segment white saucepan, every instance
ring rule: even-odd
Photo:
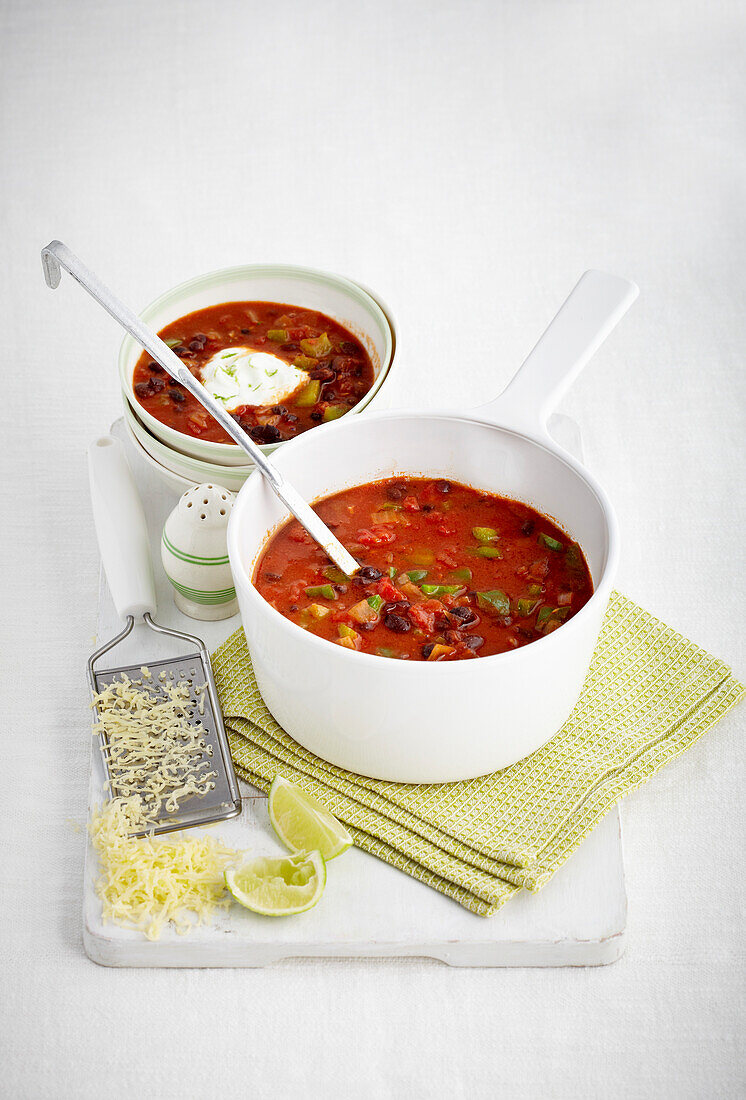
[[[509,765],[539,748],[563,725],[578,698],[607,606],[618,557],[617,522],[605,492],[583,466],[554,442],[546,430],[548,416],[569,385],[636,298],[637,286],[620,278],[593,271],[585,273],[508,387],[497,399],[469,413],[379,413],[343,420],[298,437],[275,454],[276,464],[306,499],[314,500],[349,487],[396,475],[445,477],[522,501],[554,519],[583,549],[594,581],[594,594],[581,611],[551,634],[513,651],[477,659],[435,663],[397,660],[348,650],[301,629],[270,606],[251,583],[254,566],[269,536],[289,515],[264,480],[255,472],[240,491],[228,527],[228,549],[244,626],[261,695],[280,725],[300,744],[330,762],[366,776],[401,782],[444,782],[474,777]]]

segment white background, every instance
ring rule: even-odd
[[[187,276],[229,264],[276,260],[346,272],[375,288],[393,305],[403,345],[388,404],[474,404],[498,393],[583,269],[594,265],[636,279],[641,297],[562,406],[582,425],[589,461],[617,505],[625,541],[619,588],[744,673],[744,216],[744,7],[737,2],[437,2],[121,0],[117,3],[11,0],[2,11],[3,124],[0,293],[3,366],[3,602],[2,941],[7,967],[0,984],[0,1094],[7,1097],[356,1096],[736,1097],[745,1087],[738,1040],[744,1025],[743,714],[736,712],[624,807],[630,912],[627,955],[614,967],[573,971],[455,971],[428,961],[298,962],[263,971],[111,971],[94,967],[81,951],[80,914],[88,735],[84,666],[94,631],[98,559],[89,511],[84,447],[119,414],[115,325],[67,278],[54,296],[44,288],[38,253],[48,239],[60,236],[136,308]]]

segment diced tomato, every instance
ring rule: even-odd
[[[390,578],[384,577],[378,583],[376,587],[377,592],[386,602],[396,602],[405,601],[406,597],[392,582]]]
[[[456,530],[453,526],[443,523],[436,528],[438,533],[444,536],[451,536],[456,534]]]
[[[420,505],[416,497],[412,495],[407,495],[403,501],[403,508],[409,512],[420,512]]]
[[[428,635],[434,632],[435,618],[435,612],[424,608],[423,604],[414,604],[409,610],[408,614],[411,621],[422,629]]]
[[[457,558],[447,551],[444,550],[436,554],[436,560],[450,568],[454,568],[457,564]]]
[[[379,526],[374,526],[369,529],[364,528],[357,532],[357,540],[363,545],[370,547],[384,546],[396,540],[396,534],[388,528]]]
[[[549,572],[549,563],[547,558],[543,558],[533,563],[528,569],[527,576],[531,579],[537,581],[544,580]]]

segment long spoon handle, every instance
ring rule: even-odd
[[[54,290],[60,284],[62,267],[129,333],[172,378],[182,384],[211,414],[240,447],[247,453],[283,503],[331,559],[345,574],[352,576],[360,566],[292,485],[286,483],[281,473],[227,411],[220,405],[174,353],[137,315],[121,302],[81,260],[62,242],[55,240],[42,249],[41,255],[46,284]]]

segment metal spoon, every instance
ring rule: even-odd
[[[359,567],[357,562],[294,487],[286,482],[280,472],[226,410],[217,402],[174,353],[141,319],[116,298],[110,290],[79,259],[69,248],[55,239],[42,249],[41,255],[46,284],[54,290],[60,284],[62,267],[128,332],[171,377],[182,384],[211,414],[240,447],[248,454],[278,497],[335,564],[348,576],[353,576]]]

